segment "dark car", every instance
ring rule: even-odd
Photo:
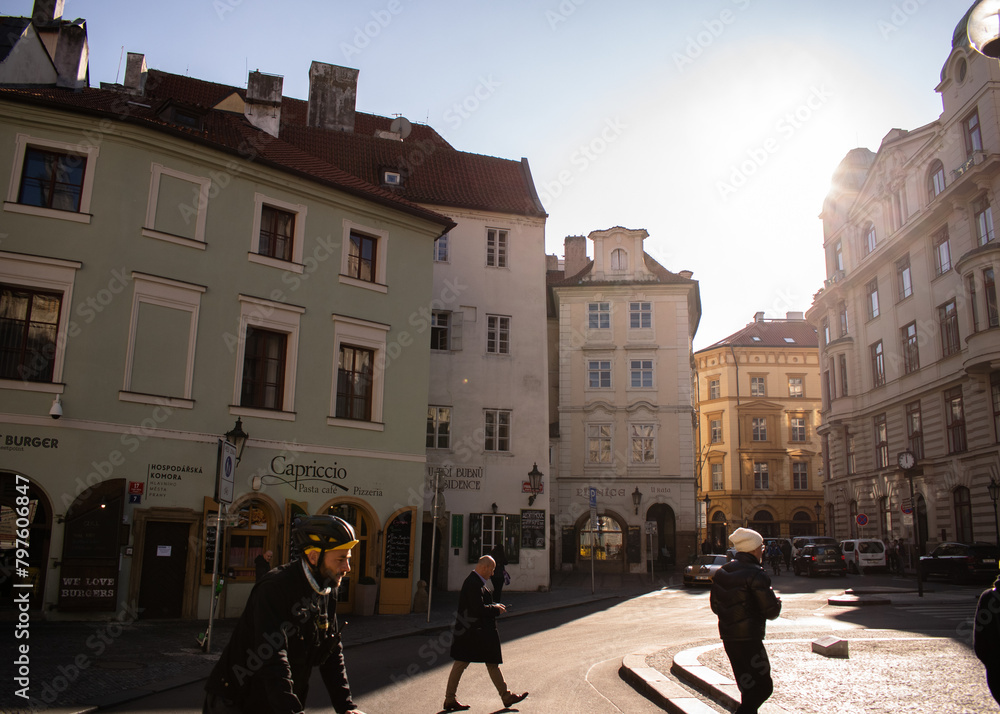
[[[991,580],[998,575],[998,562],[1000,562],[1000,547],[984,542],[965,543],[951,542],[942,542],[928,555],[920,557],[919,564],[923,577],[940,576],[953,580],[971,581],[976,580]]]
[[[695,562],[685,568],[683,579],[684,584],[687,588],[693,585],[712,585],[714,574],[726,563],[732,558],[725,555],[712,554],[714,555],[702,555],[698,556]]]
[[[809,544],[804,546],[793,560],[793,571],[796,576],[805,573],[811,577],[821,574],[834,574],[846,576],[847,572],[847,566],[842,552],[836,544]]]

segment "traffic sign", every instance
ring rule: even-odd
[[[856,517],[856,521],[858,525],[863,526],[867,525],[868,521],[867,514],[859,513]]]
[[[218,467],[218,482],[217,484],[218,500],[221,503],[229,504],[233,503],[236,454],[236,448],[231,442],[220,440],[221,445],[220,454],[220,461]]]
[[[913,513],[913,510],[910,499],[903,499],[903,500],[900,506],[900,509],[903,514],[909,515]]]
[[[591,487],[588,489],[589,495],[589,504],[591,509],[595,509],[597,505],[597,490],[595,487]]]

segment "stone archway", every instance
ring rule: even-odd
[[[576,524],[576,563],[578,568],[589,567],[593,553],[594,569],[599,572],[612,572],[616,573],[627,572],[628,567],[626,545],[627,525],[613,514],[607,512],[598,516],[598,526],[595,531],[588,513],[581,517]]]
[[[657,526],[657,534],[655,541],[654,552],[647,555],[647,560],[654,559],[656,569],[661,571],[676,564],[677,549],[676,540],[676,518],[673,510],[669,505],[657,503],[649,507],[646,513],[646,522],[653,521]]]

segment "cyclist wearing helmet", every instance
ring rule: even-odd
[[[336,590],[343,576],[350,571],[350,551],[358,543],[351,525],[336,516],[305,516],[293,522],[292,542],[302,553],[301,558],[271,570],[253,588],[241,617],[206,684],[205,714],[303,713],[312,669],[318,666],[332,705],[338,714],[361,714],[352,701],[343,654],[340,631],[336,618]]]

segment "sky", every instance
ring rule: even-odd
[[[546,253],[562,256],[564,237],[620,226],[647,230],[646,251],[670,271],[691,270],[699,284],[703,314],[693,346],[700,350],[743,328],[759,310],[772,319],[809,308],[825,277],[821,209],[834,169],[853,147],[876,150],[891,128],[914,129],[937,120],[943,107],[935,88],[951,48],[952,33],[973,0],[520,0],[177,0],[169,3],[115,0],[65,0],[64,19],[87,19],[91,85],[123,80],[125,51],[143,53],[150,68],[243,87],[251,70],[284,76],[284,95],[307,99],[309,65],[314,60],[359,69],[357,110],[431,125],[458,150],[527,161],[547,214]],[[32,0],[0,0],[0,15],[31,15]]]

